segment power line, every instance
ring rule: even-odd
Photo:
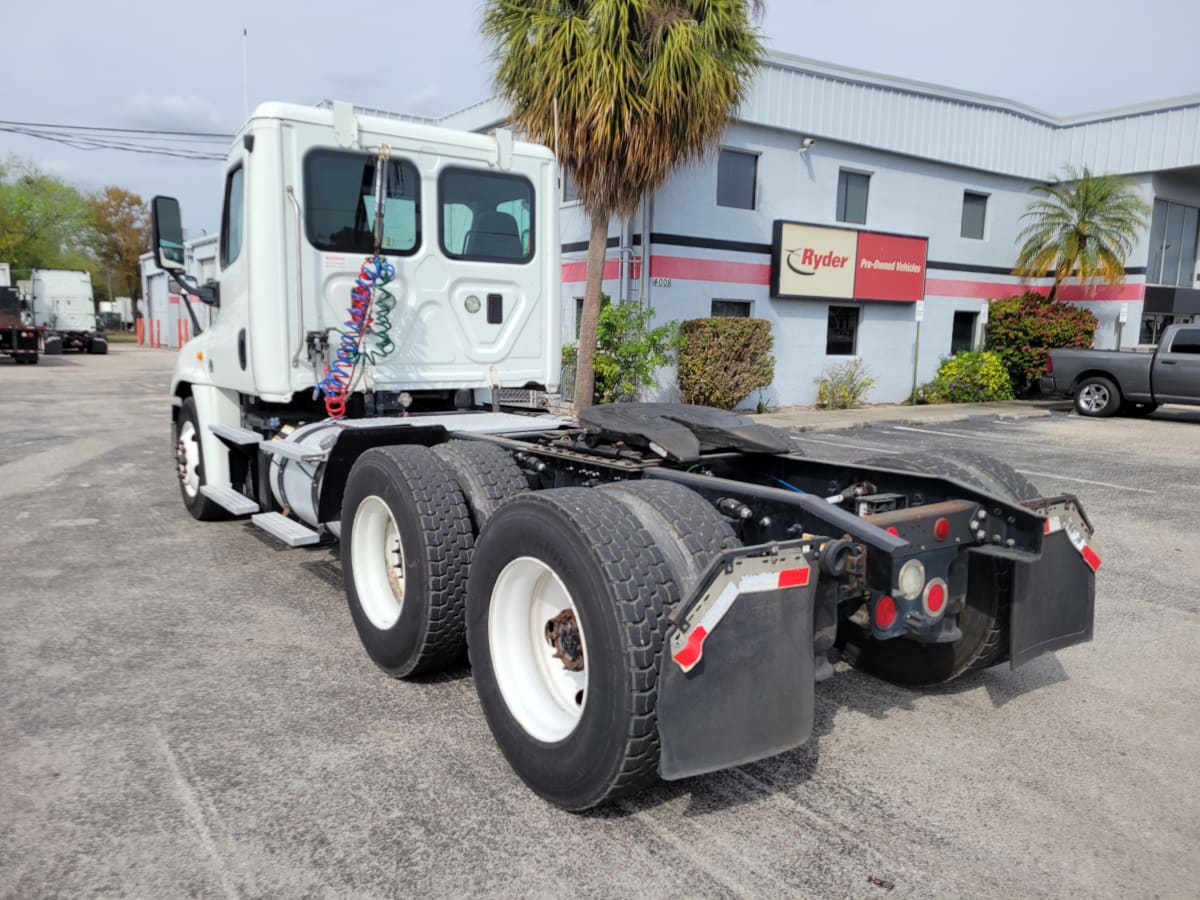
[[[75,131],[88,131],[152,135],[166,135],[180,137],[217,138],[227,141],[232,141],[234,134],[187,131],[178,131],[155,129],[139,129],[115,127],[80,126],[51,123],[40,123],[0,120],[0,125],[42,129],[51,129]]]
[[[190,143],[212,144],[224,136],[201,133],[186,133],[133,129],[104,129],[89,127],[30,125],[0,120],[0,131],[56,142],[82,151],[111,150],[200,161],[223,161],[226,155],[184,146],[172,146],[165,142],[185,144]],[[115,135],[141,136],[137,142],[121,139]]]

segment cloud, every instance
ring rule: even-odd
[[[186,97],[175,95],[155,95],[140,93],[129,98],[124,105],[124,120],[133,127],[152,129],[207,132],[220,132],[229,130],[222,117],[208,100],[198,97]]]

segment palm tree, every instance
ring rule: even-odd
[[[1066,165],[1062,181],[1032,187],[1031,191],[1042,196],[1032,201],[1021,218],[1027,223],[1018,236],[1021,246],[1014,274],[1029,277],[1043,277],[1053,270],[1054,284],[1048,297],[1054,300],[1060,286],[1073,272],[1082,285],[1098,277],[1112,286],[1121,283],[1125,275],[1125,263],[1140,233],[1148,223],[1150,208],[1137,194],[1134,185],[1127,179],[1113,175],[1093,175],[1085,165],[1081,171]]]
[[[591,227],[574,399],[576,411],[591,405],[594,385],[593,364],[608,227],[612,216],[631,217],[645,194],[659,188],[676,165],[702,158],[714,145],[743,99],[763,53],[760,36],[753,24],[762,11],[762,0],[487,0],[482,31],[495,44],[497,90],[512,104],[512,120],[530,139],[556,148],[562,165],[571,171]],[[642,235],[643,259],[648,261],[649,235]]]

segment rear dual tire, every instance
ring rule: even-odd
[[[451,472],[429,448],[413,445],[375,448],[364,452],[353,466],[344,490],[341,519],[340,552],[346,596],[355,628],[370,659],[395,678],[435,672],[461,659],[464,649],[464,600],[474,541],[467,504]]]
[[[656,711],[658,675],[663,656],[666,615],[687,594],[714,555],[737,543],[731,530],[713,507],[680,485],[639,483],[600,489],[570,488],[525,494],[509,501],[489,521],[478,542],[469,585],[467,634],[476,688],[490,729],[510,765],[535,793],[563,808],[579,811],[638,790],[658,780],[659,746]],[[566,612],[578,630],[578,641],[552,644],[546,640],[546,623]],[[580,647],[582,669],[565,674],[563,651]]]

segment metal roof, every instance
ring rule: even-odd
[[[1200,94],[1062,118],[1006,99],[777,53],[768,54],[738,116],[741,122],[984,171],[1037,180],[1052,179],[1066,164],[1089,167],[1093,172],[1131,174],[1200,165]],[[435,120],[439,125],[481,131],[506,121],[508,108],[500,98],[493,97]]]

